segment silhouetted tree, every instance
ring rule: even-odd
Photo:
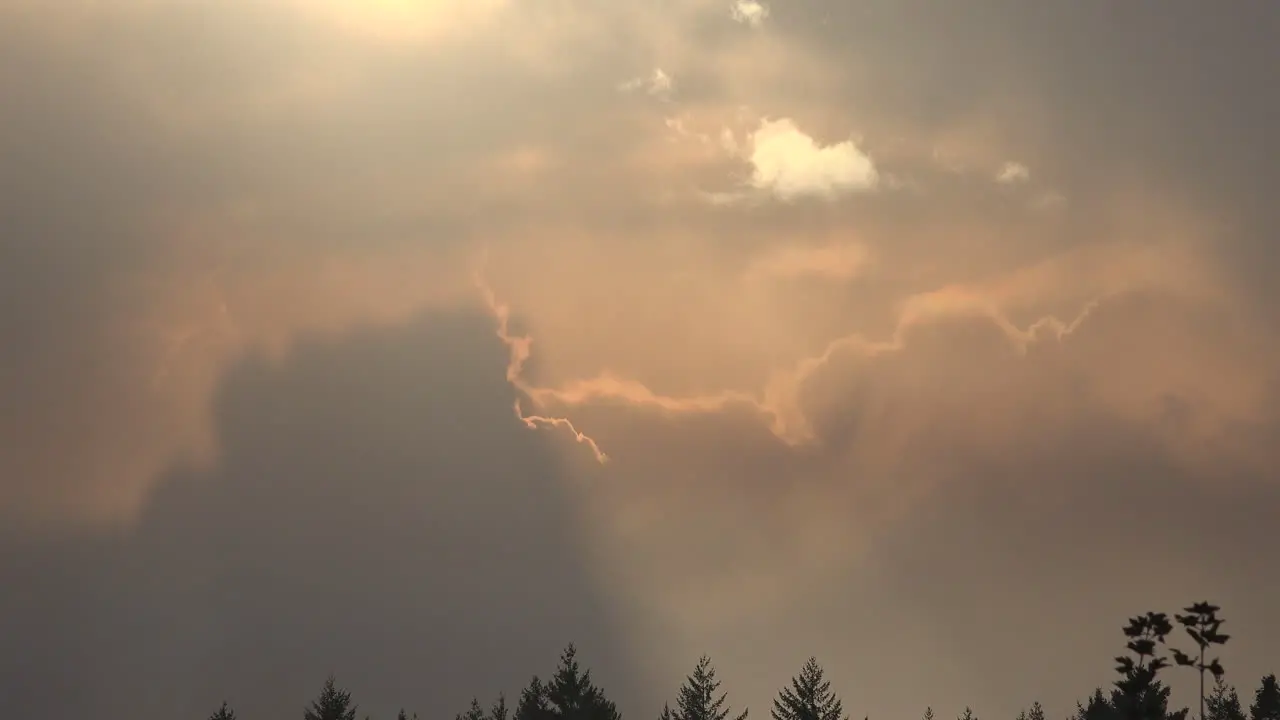
[[[1100,689],[1096,689],[1086,703],[1077,702],[1077,709],[1071,720],[1125,720],[1130,717],[1134,709],[1127,704],[1133,700],[1128,694],[1118,688],[1112,690],[1109,697]],[[1186,720],[1189,710],[1185,708],[1171,712],[1167,709],[1171,689],[1157,681],[1153,681],[1144,692],[1143,702],[1146,709],[1144,717],[1154,720]]]
[[[842,702],[830,689],[830,682],[824,679],[824,671],[814,657],[810,657],[801,670],[800,674],[792,679],[790,687],[784,687],[773,702],[771,713],[772,720],[848,720],[848,716],[843,713]]]
[[[1215,683],[1212,693],[1206,700],[1206,720],[1247,720],[1241,705],[1236,689],[1224,682],[1223,678],[1219,676],[1215,679]]]
[[[1189,709],[1185,707],[1177,710],[1169,710],[1169,702],[1172,689],[1159,681],[1154,681],[1148,689],[1144,706],[1148,708],[1149,716],[1155,720],[1187,720]],[[1112,691],[1112,702],[1123,717],[1125,713],[1125,708],[1123,704],[1128,698],[1118,691]]]
[[[970,707],[966,706],[963,713],[958,717],[958,720],[978,720]]]
[[[1030,708],[1020,711],[1016,720],[1045,720],[1043,707],[1037,700]]]
[[[553,715],[548,703],[546,687],[537,676],[533,676],[529,684],[521,693],[514,715],[513,720],[550,720]]]
[[[592,683],[589,670],[582,671],[576,659],[576,647],[571,643],[562,654],[560,665],[545,689],[546,701],[554,717],[560,720],[620,720],[621,716],[614,703],[605,697],[602,690]]]
[[[665,704],[660,720],[725,720],[729,715],[729,709],[725,706],[728,693],[721,693],[716,697],[717,691],[721,684],[717,678],[709,657],[704,654],[698,661],[692,674],[687,676],[677,695],[677,708],[674,712]],[[746,720],[749,711],[744,709],[734,720]]]
[[[508,720],[509,714],[509,710],[505,698],[505,694],[500,693],[497,699],[490,709],[489,716],[490,720]]]
[[[1220,608],[1207,602],[1200,602],[1183,609],[1184,614],[1175,614],[1175,618],[1197,645],[1199,655],[1192,657],[1176,649],[1171,650],[1175,661],[1179,666],[1189,667],[1198,670],[1200,678],[1200,719],[1206,720],[1205,671],[1211,672],[1216,680],[1220,680],[1224,671],[1218,659],[1207,662],[1206,656],[1209,645],[1223,645],[1229,640],[1229,636],[1218,632],[1224,621],[1216,616]]]
[[[331,676],[326,680],[320,695],[304,713],[304,720],[354,720],[357,706],[352,702],[350,692],[337,688],[335,678]]]
[[[468,708],[465,712],[456,715],[456,720],[487,720],[487,716],[486,712],[479,702],[477,698],[473,697]]]
[[[209,717],[209,720],[236,720],[236,713],[231,709],[226,701],[224,701],[218,711],[217,711]]]
[[[934,714],[931,706],[928,706],[923,716],[922,715],[922,720],[934,720]]]
[[[405,710],[403,708],[398,711],[397,720],[409,720]],[[413,716],[413,720],[417,720],[418,718],[416,712]]]
[[[1255,694],[1255,698],[1250,709],[1250,720],[1280,720],[1280,685],[1275,674],[1271,674],[1262,678],[1261,685]]]
[[[1109,698],[1103,692],[1099,687],[1086,703],[1077,702],[1077,710],[1072,720],[1117,720],[1117,711]]]
[[[1136,657],[1118,656],[1116,669],[1122,679],[1114,683],[1120,694],[1112,704],[1127,720],[1159,720],[1163,714],[1155,711],[1153,695],[1150,691],[1160,670],[1168,666],[1168,660],[1159,654],[1158,644],[1163,645],[1167,636],[1173,628],[1165,613],[1148,612],[1144,615],[1131,618],[1123,633],[1128,637],[1126,647]]]

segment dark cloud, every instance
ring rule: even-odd
[[[386,717],[402,704],[427,716],[457,712],[475,694],[487,701],[503,690],[513,697],[533,672],[549,673],[565,643],[576,639],[600,679],[619,699],[633,700],[637,680],[586,555],[574,501],[544,437],[528,432],[512,414],[513,390],[502,380],[503,351],[484,316],[427,316],[404,329],[360,332],[340,342],[306,342],[282,366],[251,359],[227,374],[218,398],[219,461],[209,472],[174,471],[162,480],[137,522],[127,531],[32,543],[8,536],[3,564],[6,652],[1,693],[17,712],[34,715],[129,717],[201,716],[225,697],[246,715],[287,715],[299,711],[332,671],[375,716]]]

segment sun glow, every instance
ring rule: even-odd
[[[318,0],[297,0],[302,7],[320,11],[348,31],[382,40],[418,42],[439,40],[456,33],[464,33],[475,28],[489,19],[506,4],[507,0]]]

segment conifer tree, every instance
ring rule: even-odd
[[[923,716],[922,715],[922,720],[934,720],[934,713],[931,707],[932,706],[928,706]]]
[[[1100,687],[1088,699],[1087,703],[1077,702],[1077,708],[1072,720],[1118,720],[1116,710],[1110,700],[1104,694]]]
[[[217,712],[210,716],[209,720],[236,720],[236,713],[231,709],[225,700]]]
[[[1255,699],[1250,708],[1250,720],[1280,720],[1280,685],[1275,674],[1271,674],[1262,678],[1261,684],[1255,695]]]
[[[508,720],[509,714],[509,709],[506,702],[504,694],[500,693],[497,699],[489,711],[489,716],[490,720]]]
[[[546,701],[554,717],[560,720],[620,720],[621,716],[614,703],[606,698],[602,690],[591,681],[590,670],[582,670],[576,658],[576,647],[571,643],[562,654],[559,667],[545,688]]]
[[[1210,695],[1206,699],[1206,720],[1246,720],[1236,689],[1227,684],[1220,675],[1215,679],[1215,684]]]
[[[326,680],[320,695],[304,713],[304,720],[354,720],[357,706],[351,701],[351,693],[337,688],[335,679],[332,675]]]
[[[844,714],[841,700],[830,689],[830,682],[824,679],[824,672],[815,657],[810,657],[801,670],[800,674],[792,679],[790,687],[784,687],[773,702],[771,713],[772,720],[848,720],[848,716]]]
[[[456,720],[487,720],[486,712],[479,702],[477,698],[473,697],[468,708],[465,712],[456,715]]]
[[[1153,720],[1186,720],[1189,714],[1189,708],[1184,707],[1178,710],[1169,710],[1169,702],[1172,689],[1158,680],[1151,683],[1142,702],[1147,714],[1141,717]],[[1131,717],[1132,708],[1125,704],[1131,701],[1128,695],[1118,690],[1113,690],[1111,704],[1117,717],[1123,718]]]
[[[533,676],[528,686],[522,691],[515,710],[513,720],[551,720],[552,712],[548,704],[546,688],[538,676]]]
[[[1040,702],[1035,701],[1027,712],[1026,720],[1045,720],[1045,715],[1044,710]]]
[[[970,707],[966,706],[963,712],[959,717],[958,720],[977,720],[977,719]]]
[[[703,655],[698,661],[692,674],[688,676],[678,691],[676,711],[672,711],[668,705],[664,707],[660,720],[726,720],[730,712],[726,705],[727,693],[716,694],[721,684],[716,677],[715,670],[708,656]],[[733,720],[746,720],[749,711],[743,710]]]

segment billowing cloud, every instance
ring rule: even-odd
[[[435,651],[461,658],[433,713],[470,694],[510,693],[562,633],[600,651],[632,713],[653,712],[691,659],[710,651],[741,703],[758,707],[813,652],[863,715],[917,717],[924,703],[1009,717],[1034,698],[1063,714],[1108,671],[1117,621],[1149,606],[1169,609],[1213,590],[1240,629],[1230,670],[1255,676],[1278,639],[1264,612],[1280,600],[1255,548],[1273,546],[1280,321],[1271,252],[1280,218],[1259,188],[1275,186],[1275,94],[1265,92],[1280,51],[1264,32],[1276,10],[1216,13],[1188,0],[1148,13],[1066,2],[947,10],[934,3],[788,3],[765,22],[765,5],[724,0],[436,3],[139,1],[0,4],[0,439],[0,588],[14,649],[0,660],[0,694],[20,698],[19,715],[175,717],[223,695],[265,712],[302,703],[306,676],[337,669],[378,712],[412,683],[402,670]],[[308,605],[319,550],[332,553],[351,586]],[[994,680],[980,669],[1024,655],[1027,637],[1056,665],[1023,664]],[[503,647],[525,627],[482,628],[503,618],[548,630],[513,654]],[[496,654],[495,678],[460,687]],[[512,586],[534,604],[508,608]],[[118,661],[96,648],[130,646]],[[131,646],[121,627],[150,638]]]
[[[737,21],[755,27],[759,27],[769,15],[769,7],[758,0],[735,0],[731,7],[731,15]]]
[[[831,197],[839,193],[875,189],[880,177],[871,159],[850,139],[824,146],[801,131],[792,119],[783,118],[776,120],[764,119],[750,137],[751,149],[749,159],[753,169],[751,182],[754,187],[771,192],[784,201],[804,196],[820,196]]]

